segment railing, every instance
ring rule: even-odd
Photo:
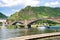
[[[44,38],[56,36],[60,36],[60,32],[56,32],[58,33],[47,33],[43,34],[31,35],[19,37],[7,39],[5,40],[31,40]]]

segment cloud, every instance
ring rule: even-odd
[[[22,3],[22,1],[19,0],[1,0],[3,3],[0,3],[1,7],[9,7],[9,6],[15,6],[15,5],[18,5]],[[3,4],[4,3],[4,4]]]
[[[39,2],[38,0],[25,0],[24,3],[25,6],[29,5],[34,6],[38,6]]]
[[[45,3],[45,6],[55,6],[59,4],[59,2],[57,1],[53,2],[49,2]]]
[[[19,5],[29,6],[27,5],[33,6],[37,6],[38,5],[40,0],[0,0],[0,7],[9,7]]]

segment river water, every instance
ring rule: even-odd
[[[4,40],[4,39],[17,37],[28,35],[40,34],[45,33],[58,32],[60,32],[60,26],[57,28],[56,29],[57,26],[54,27],[53,25],[53,27],[44,29],[42,31],[40,28],[36,28],[26,29],[22,28],[18,29],[9,29],[3,28],[5,29],[0,29],[0,40]]]

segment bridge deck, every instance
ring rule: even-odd
[[[55,32],[57,33],[49,33],[41,34],[31,35],[19,37],[7,39],[8,40],[27,40],[31,39],[42,38],[54,36],[58,36],[59,35],[60,37],[60,32]]]

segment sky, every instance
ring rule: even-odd
[[[32,7],[39,6],[43,6],[56,7],[60,7],[60,0],[0,0],[0,12],[1,12],[7,16],[9,16],[18,11],[21,10],[21,9],[26,7],[27,6],[34,6]]]

